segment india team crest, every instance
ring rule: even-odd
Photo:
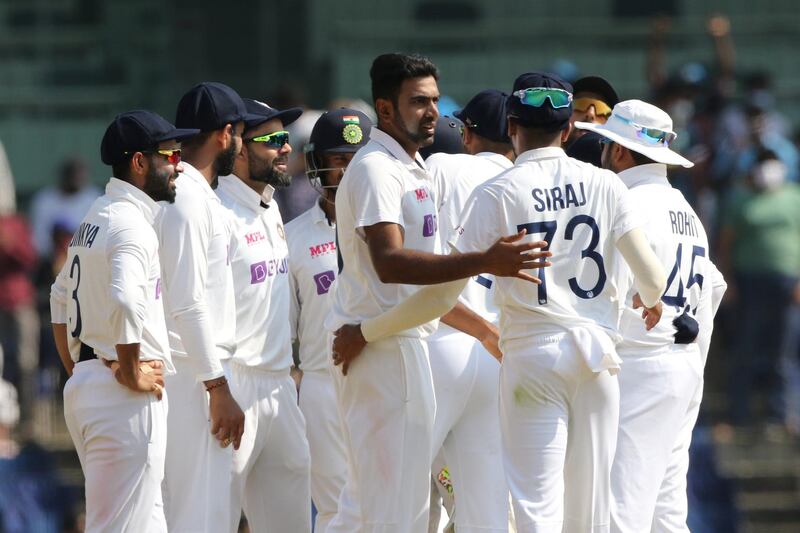
[[[346,125],[343,129],[342,134],[345,141],[350,144],[357,144],[361,142],[363,138],[363,134],[362,130],[359,125],[350,123]]]

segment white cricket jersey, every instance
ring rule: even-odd
[[[385,284],[380,281],[371,260],[363,228],[383,222],[394,223],[403,227],[404,248],[434,253],[436,249],[437,215],[431,187],[432,183],[424,162],[418,154],[412,159],[393,138],[374,126],[370,133],[370,141],[358,151],[348,166],[337,192],[336,209],[338,248],[342,261],[342,270],[332,290],[333,302],[324,326],[331,332],[348,323],[359,323],[386,311],[418,290],[418,286],[399,284]],[[424,337],[435,329],[436,320],[425,325],[402,332],[398,336]]]
[[[140,360],[163,360],[168,374],[173,372],[161,295],[162,290],[157,237],[152,225],[160,207],[145,192],[122,180],[111,178],[104,194],[94,202],[70,242],[66,261],[51,290],[52,323],[67,324],[70,355],[76,363],[79,359],[81,342],[93,348],[96,356],[117,361],[116,345],[140,343]]]
[[[338,271],[335,235],[335,226],[329,222],[319,203],[315,202],[311,208],[287,224],[286,230],[289,247],[290,287],[291,306],[290,317],[292,336],[299,341],[299,351],[300,369],[305,370],[328,370],[326,346],[327,335],[323,325],[330,308],[329,291]]]
[[[631,199],[642,212],[647,214],[643,228],[667,275],[667,287],[662,297],[663,309],[661,321],[648,332],[641,317],[641,309],[632,309],[632,297],[637,292],[633,284],[633,275],[624,261],[618,260],[615,275],[619,275],[619,285],[625,304],[621,310],[620,326],[619,331],[623,339],[617,348],[620,356],[642,354],[642,348],[652,348],[673,345],[676,331],[673,320],[687,309],[690,316],[695,319],[702,290],[710,291],[710,285],[703,288],[705,280],[710,280],[711,268],[707,236],[699,218],[680,192],[671,187],[667,179],[667,166],[662,164],[649,164],[637,166],[619,173],[619,180],[629,188]]]
[[[527,230],[526,241],[546,240],[553,254],[551,267],[532,272],[543,280],[541,286],[515,278],[498,278],[496,301],[500,309],[500,334],[502,343],[537,335],[559,334],[578,326],[598,326],[612,337],[616,336],[618,312],[618,292],[612,273],[615,260],[615,243],[620,237],[641,224],[626,189],[614,173],[568,157],[560,147],[549,147],[526,151],[519,155],[513,168],[480,186],[469,200],[451,245],[461,252],[484,251],[500,237]]]
[[[233,357],[238,363],[270,371],[288,370],[292,364],[291,334],[289,325],[290,293],[288,275],[288,250],[284,228],[279,208],[273,197],[274,189],[268,185],[261,196],[234,175],[220,177],[216,191],[222,203],[232,214],[232,234],[231,259],[236,299],[236,352]]]
[[[425,160],[434,183],[438,213],[441,253],[450,253],[448,242],[453,238],[455,230],[467,201],[475,188],[513,166],[512,162],[506,157],[500,154],[489,152],[484,152],[474,155],[436,153]],[[473,278],[466,286],[460,298],[474,311],[490,322],[496,322],[499,313],[494,302],[494,276],[490,274],[482,274]],[[440,336],[455,332],[454,328],[442,323],[434,335]]]
[[[155,226],[159,238],[165,306],[172,356],[193,358],[197,371],[197,381],[205,381],[224,375],[220,360],[229,358],[235,350],[235,300],[229,255],[230,237],[230,216],[201,173],[188,163],[182,162],[184,170],[176,180],[177,191],[175,203],[164,206]]]

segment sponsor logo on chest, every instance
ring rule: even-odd
[[[285,258],[261,261],[251,264],[250,268],[251,278],[251,284],[257,284],[262,283],[267,280],[267,278],[272,277],[278,274],[286,274],[288,271],[288,258],[284,257]]]
[[[316,258],[320,256],[335,252],[336,250],[336,244],[334,240],[329,242],[315,245],[309,247],[309,250],[311,258]]]
[[[245,234],[245,240],[248,246],[250,246],[262,241],[266,240],[266,237],[263,232],[259,231],[255,231]]]
[[[422,202],[428,199],[429,199],[430,195],[428,189],[424,187],[420,188],[419,188],[414,191],[417,201]]]
[[[329,289],[335,278],[335,273],[331,270],[329,270],[324,272],[316,274],[313,277],[316,287],[317,295],[323,295],[328,293]]]

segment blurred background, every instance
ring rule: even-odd
[[[0,355],[0,532],[81,531],[82,476],[62,419],[61,394],[64,377],[49,331],[49,288],[62,263],[71,234],[111,174],[99,161],[99,140],[115,113],[134,108],[151,108],[173,121],[177,99],[197,81],[220,81],[278,108],[299,105],[309,110],[292,128],[292,146],[298,155],[320,111],[346,103],[371,113],[368,69],[375,55],[393,50],[426,54],[440,67],[441,113],[452,113],[483,88],[509,90],[516,75],[529,70],[550,70],[572,80],[584,75],[602,75],[624,99],[643,98],[670,112],[679,136],[674,146],[697,165],[671,174],[673,184],[685,193],[705,224],[712,242],[713,258],[731,285],[717,320],[713,347],[706,369],[706,396],[694,436],[689,484],[690,526],[693,532],[800,532],[800,289],[800,194],[797,183],[800,172],[800,69],[797,62],[800,31],[800,6],[795,0],[742,0],[690,1],[579,0],[566,3],[501,0],[354,0],[338,3],[321,0],[277,2],[190,0],[0,0]],[[297,157],[292,165],[297,178],[279,200],[287,222],[315,200]],[[780,161],[782,172],[763,175],[764,161]]]

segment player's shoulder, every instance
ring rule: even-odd
[[[290,239],[294,237],[299,236],[308,231],[313,222],[313,211],[318,208],[314,205],[295,218],[285,224],[285,230],[288,238]]]
[[[478,158],[474,155],[463,153],[456,154],[444,153],[436,153],[429,156],[425,161],[425,163],[429,170],[440,168],[459,168],[480,163]]]

